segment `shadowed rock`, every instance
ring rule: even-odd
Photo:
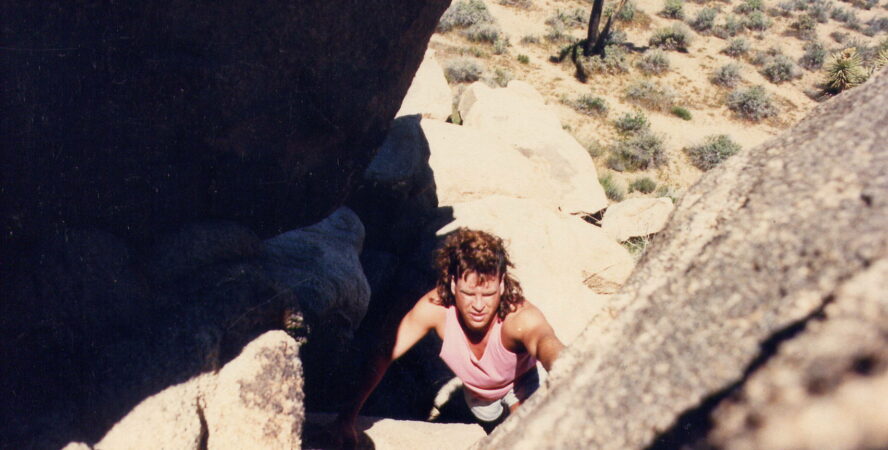
[[[237,220],[265,237],[320,220],[338,207],[384,137],[422,59],[429,38],[448,0],[407,1],[396,8],[383,1],[350,2],[318,0],[297,3],[280,1],[257,5],[233,1],[195,3],[176,0],[162,3],[65,2],[49,5],[14,0],[3,4],[0,100],[3,112],[2,127],[2,265],[10,264],[9,251],[26,251],[42,234],[59,230],[61,226],[80,228],[99,227],[126,240],[142,241],[185,222],[208,218]]]
[[[888,418],[879,399],[884,391],[888,326],[885,311],[884,273],[888,250],[888,118],[888,72],[883,71],[865,84],[826,103],[797,125],[766,144],[738,154],[702,178],[681,200],[664,232],[657,236],[615,303],[620,316],[602,333],[590,328],[567,350],[551,375],[548,391],[534,397],[479,446],[486,448],[676,448],[686,445],[716,444],[727,448],[766,447],[798,448],[825,445],[832,448],[876,448],[888,445],[888,437],[878,431],[888,429]],[[841,417],[868,417],[864,424],[853,420],[817,421],[818,435],[829,437],[813,443],[803,430],[813,429],[805,417],[812,412]],[[859,401],[861,392],[870,392],[872,402]]]

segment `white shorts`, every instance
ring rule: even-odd
[[[467,405],[475,417],[484,422],[493,422],[500,418],[506,410],[516,404],[525,400],[539,388],[539,376],[537,367],[533,367],[520,378],[516,380],[512,389],[503,397],[497,400],[488,400],[477,397],[467,389],[464,389],[464,394]]]

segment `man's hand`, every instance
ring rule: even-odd
[[[354,420],[347,419],[340,416],[328,426],[327,433],[330,439],[330,445],[332,449],[353,450],[357,448],[358,440],[358,434],[355,427]]]

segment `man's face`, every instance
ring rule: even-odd
[[[501,277],[492,275],[479,275],[474,272],[468,272],[455,282],[450,283],[455,296],[455,305],[460,316],[462,324],[469,332],[484,333],[496,315],[503,290],[503,285]]]

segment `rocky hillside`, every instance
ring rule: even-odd
[[[615,17],[614,32],[604,56],[581,61],[584,75],[580,77],[577,64],[564,54],[571,44],[585,37],[591,2],[587,0],[463,0],[454,2],[431,41],[455,94],[476,78],[503,87],[511,78],[528,82],[554,107],[564,127],[590,151],[612,199],[648,194],[678,196],[724,155],[742,148],[752,148],[799,121],[825,97],[823,87],[832,54],[846,48],[856,48],[864,72],[880,64],[878,52],[888,50],[888,6],[875,0],[846,2],[819,0],[629,0]],[[613,11],[617,1],[606,1],[605,12]],[[631,155],[647,155],[640,165]],[[730,139],[714,142],[714,135]],[[758,86],[764,91],[747,91]]]

